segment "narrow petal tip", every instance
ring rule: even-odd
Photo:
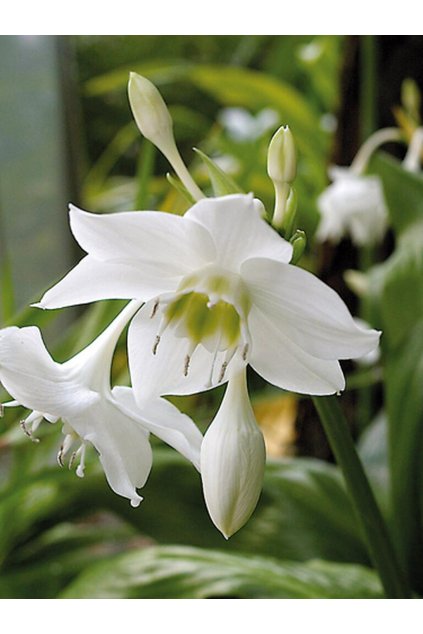
[[[134,497],[130,500],[130,504],[133,508],[137,508],[140,504],[143,499],[142,497],[137,495],[138,496]]]

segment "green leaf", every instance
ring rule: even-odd
[[[292,130],[300,152],[307,154],[316,151],[321,154],[324,145],[325,137],[319,126],[319,116],[298,91],[286,83],[262,72],[249,69],[231,66],[195,65],[187,69],[186,75],[188,79],[210,94],[224,106],[244,107],[255,112],[265,108],[274,108],[280,115],[282,124],[287,123]]]
[[[283,559],[305,560],[315,558],[367,564],[368,559],[349,499],[346,494],[341,476],[337,468],[322,461],[309,459],[291,459],[269,462],[266,468],[263,492],[255,512],[246,525],[227,542],[213,525],[207,513],[202,495],[200,479],[191,466],[174,452],[164,450],[155,452],[153,471],[143,491],[144,501],[136,512],[115,496],[110,496],[111,507],[142,532],[160,543],[177,543],[231,551],[235,550],[273,556]]]
[[[422,520],[420,510],[422,478],[423,426],[423,317],[409,333],[407,342],[389,355],[386,362],[386,384],[385,389],[389,428],[390,468],[391,473],[393,510],[392,521],[396,541],[403,563],[408,571],[415,590],[423,592],[423,571],[421,565],[423,558],[423,541]]]
[[[368,172],[379,176],[382,180],[384,192],[389,212],[390,222],[395,233],[399,234],[415,222],[423,220],[423,177],[420,173],[415,173],[404,170],[400,162],[396,159],[383,153],[379,153],[374,155],[369,164]]]
[[[233,179],[229,176],[211,159],[207,155],[197,148],[193,150],[201,157],[207,168],[211,180],[214,196],[222,196],[235,193],[242,193],[242,191]]]
[[[61,594],[60,598],[159,598],[163,599],[246,598],[373,598],[383,598],[378,579],[372,571],[360,566],[314,561],[305,563],[281,562],[261,557],[182,547],[154,547],[135,551],[92,565]]]
[[[15,598],[34,599],[53,598],[92,562],[103,559],[105,555],[121,551],[126,547],[131,534],[125,526],[121,526],[114,518],[99,515],[90,517],[86,524],[66,523],[58,524],[51,529],[43,532],[40,537],[25,544],[17,551],[7,567],[0,572],[0,598],[5,599]]]
[[[423,315],[423,218],[403,230],[399,238],[396,250],[385,262],[372,268],[368,274],[369,284],[369,298],[373,305],[372,310],[379,314],[379,325],[383,331],[382,343],[384,348],[395,348],[402,343],[407,341],[409,332]],[[407,209],[406,204],[403,209]]]
[[[371,484],[380,507],[387,514],[389,506],[389,495],[390,483],[388,459],[388,431],[386,414],[382,410],[361,434],[357,447],[359,455]]]

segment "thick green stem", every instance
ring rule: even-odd
[[[319,415],[327,437],[337,462],[343,473],[347,488],[351,498],[367,542],[370,557],[379,574],[387,598],[412,598],[404,575],[398,563],[388,532],[359,458],[346,420],[335,396],[312,397]]]

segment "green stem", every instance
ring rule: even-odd
[[[149,196],[148,185],[153,172],[155,153],[155,146],[145,139],[142,144],[142,148],[139,157],[137,169],[137,189],[135,203],[135,210],[142,210],[146,209]]]
[[[346,420],[335,396],[324,396],[320,397],[312,397],[334,455],[343,473],[347,488],[351,498],[367,542],[370,557],[379,574],[387,598],[411,598],[411,594],[402,570],[401,570],[383,519],[359,458]]]

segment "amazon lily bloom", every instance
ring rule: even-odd
[[[277,234],[263,218],[263,205],[251,195],[236,194],[215,198],[202,198],[182,216],[160,212],[125,212],[103,215],[88,213],[72,207],[70,213],[72,231],[81,246],[88,254],[64,279],[46,293],[38,305],[43,308],[55,308],[109,298],[136,298],[145,302],[130,323],[128,335],[129,362],[135,398],[140,405],[151,397],[163,394],[191,394],[214,387],[226,381],[249,363],[262,376],[272,384],[290,391],[317,395],[337,393],[344,388],[344,378],[338,360],[363,356],[377,346],[380,333],[358,327],[344,303],[336,293],[310,273],[289,263],[292,256],[292,245]]]
[[[388,226],[388,213],[384,198],[382,183],[379,177],[364,174],[373,153],[382,145],[388,142],[399,142],[402,137],[399,128],[383,128],[370,136],[362,146],[349,167],[342,167],[334,166],[329,169],[329,176],[333,182],[319,197],[317,202],[321,217],[316,234],[316,239],[322,242],[327,241],[337,244],[343,237],[350,237],[353,243],[358,247],[376,244],[382,240]]]
[[[198,467],[202,436],[192,421],[164,399],[154,399],[140,407],[136,405],[131,389],[124,387],[110,388],[110,373],[112,358],[119,335],[140,304],[132,301],[117,317],[99,337],[81,352],[63,364],[56,363],[45,348],[39,329],[35,327],[11,327],[0,330],[0,381],[14,399],[4,406],[22,406],[32,411],[21,424],[25,432],[35,440],[34,433],[43,418],[52,423],[62,420],[65,437],[57,457],[59,464],[63,465],[66,455],[70,453],[70,465],[79,462],[76,473],[83,477],[86,446],[92,444],[97,451],[109,485],[116,493],[130,499],[132,506],[138,506],[142,499],[135,489],[144,486],[152,465],[152,452],[149,441],[150,431],[177,449]]]
[[[337,244],[343,237],[351,237],[352,242],[358,247],[375,244],[381,241],[387,229],[388,215],[381,181],[377,176],[373,176],[357,174],[349,168],[332,167],[329,172],[331,178],[334,182],[318,197],[318,206],[321,218],[316,235],[317,239],[322,242],[327,241]]]

